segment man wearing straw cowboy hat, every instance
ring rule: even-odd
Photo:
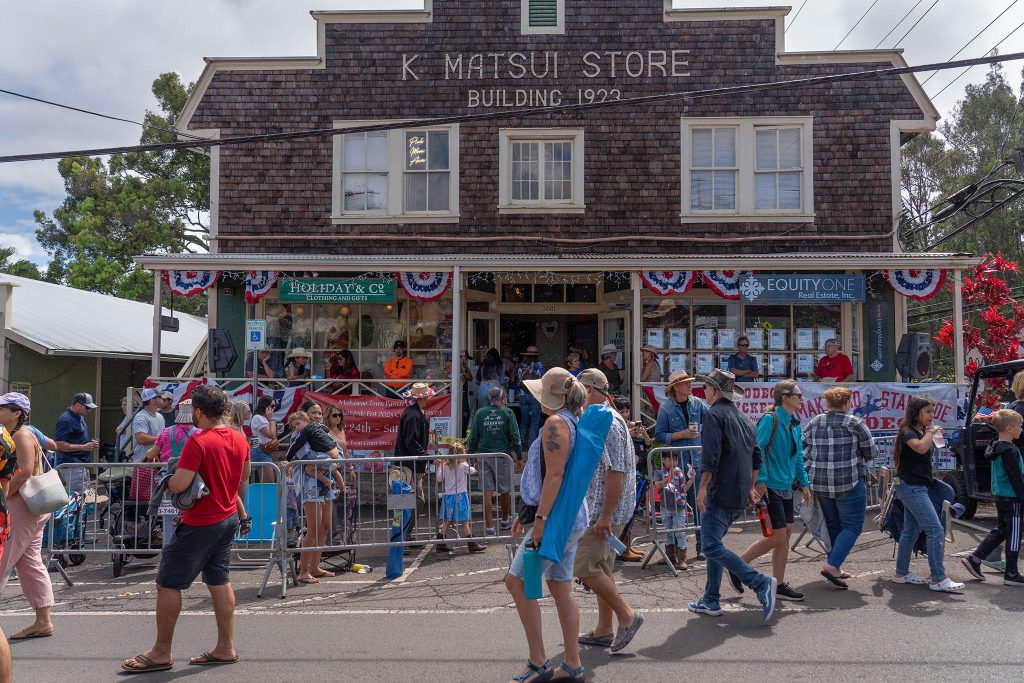
[[[757,502],[759,496],[753,488],[761,465],[761,453],[753,426],[733,403],[743,398],[743,390],[737,389],[735,375],[720,369],[715,369],[702,379],[707,399],[711,406],[701,425],[703,447],[700,486],[697,496],[697,506],[703,513],[701,525],[707,562],[706,590],[700,599],[687,605],[691,612],[712,616],[721,616],[720,589],[723,570],[727,569],[755,592],[763,608],[763,618],[767,622],[775,611],[777,582],[775,578],[761,574],[723,544],[722,540],[729,528],[742,513],[747,501]]]
[[[415,383],[401,395],[409,402],[400,417],[394,453],[396,458],[403,457],[419,457],[419,460],[402,463],[411,469],[416,476],[418,493],[417,497],[418,505],[423,502],[423,477],[425,473],[425,466],[428,461],[429,421],[423,410],[422,406],[427,399],[435,395],[435,391],[425,383]],[[419,515],[426,515],[426,507],[420,506]]]
[[[688,447],[701,446],[700,424],[710,408],[706,402],[692,395],[692,386],[695,380],[684,371],[676,371],[670,375],[666,393],[666,399],[659,407],[655,430],[655,437],[660,443],[670,447]],[[702,535],[700,529],[701,517],[696,505],[695,491],[692,487],[687,495],[687,501],[694,511],[694,522],[697,526],[695,559],[702,559]],[[701,466],[700,451],[680,451],[678,455],[678,465],[685,473],[690,465],[699,473]],[[678,566],[682,569],[686,568],[687,547],[675,547],[675,556]],[[670,558],[674,554],[669,552]]]

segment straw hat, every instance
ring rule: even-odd
[[[300,357],[304,357],[312,359],[312,353],[309,352],[302,347],[296,347],[287,354],[286,359],[290,359]]]
[[[567,369],[556,367],[548,370],[541,379],[535,379],[523,380],[522,384],[527,388],[543,407],[553,411],[559,410],[564,407],[569,389],[577,379],[571,375]]]
[[[615,344],[610,343],[603,346],[599,355],[603,358],[609,355],[615,355],[619,352]]]
[[[526,350],[521,353],[522,356],[538,356],[539,352],[537,347],[533,345],[529,345]]]
[[[669,377],[669,382],[666,391],[670,391],[674,385],[685,382],[691,384],[696,381],[696,378],[690,376],[684,371],[680,370],[672,373]]]
[[[707,375],[700,378],[705,385],[709,385],[715,388],[725,398],[732,401],[742,400],[745,395],[742,389],[737,389],[735,376],[731,373],[717,368]]]
[[[649,344],[645,344],[640,347],[640,349],[643,353],[644,351],[652,353],[656,355],[663,351],[654,347]]]
[[[403,392],[403,396],[409,399],[428,398],[435,395],[435,390],[427,384],[418,382],[413,384],[408,391]]]

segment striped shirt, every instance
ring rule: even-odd
[[[866,461],[873,459],[877,454],[870,431],[861,419],[847,413],[830,412],[814,416],[803,429],[804,459],[811,488],[818,496],[837,497],[849,492],[860,480],[866,477]]]

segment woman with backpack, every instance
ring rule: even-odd
[[[179,402],[174,425],[164,428],[158,436],[156,442],[147,454],[146,461],[167,463],[170,459],[180,457],[182,451],[187,440],[202,431],[193,425],[192,418],[191,400],[184,400]],[[176,516],[164,515],[162,519],[163,539],[162,545],[166,546],[173,536]],[[155,468],[138,468],[137,472],[133,474],[133,489],[135,485],[135,478],[141,475],[149,479],[148,491],[152,489],[152,480],[156,472]],[[138,500],[148,500],[149,494],[143,497]]]

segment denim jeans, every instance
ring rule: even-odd
[[[846,559],[863,530],[865,518],[866,494],[865,480],[860,479],[853,489],[837,497],[818,496],[831,541],[831,550],[828,556],[828,564],[838,569]]]
[[[897,552],[896,565],[896,573],[901,576],[909,572],[911,555],[918,536],[923,531],[926,537],[926,549],[931,579],[938,581],[946,578],[943,564],[944,544],[944,529],[930,497],[928,486],[900,483],[894,491],[905,508],[904,521]]]
[[[717,508],[709,500],[707,509],[702,516],[703,543],[702,549],[707,559],[707,577],[705,591],[703,598],[706,602],[717,604],[720,599],[720,586],[724,568],[728,570],[739,577],[742,583],[757,592],[763,589],[770,578],[761,574],[737,555],[724,546],[722,539],[727,532],[729,527],[742,513],[741,509],[729,510]]]
[[[702,515],[696,503],[696,495],[701,477],[701,466],[700,451],[679,451],[679,457],[680,467],[685,472],[688,465],[692,465],[697,474],[697,477],[694,484],[687,493],[687,500],[692,511],[693,522],[696,526],[695,537],[698,550],[702,550]]]
[[[538,435],[541,413],[541,408],[539,403],[528,390],[524,390],[521,396],[520,403],[520,415],[521,419],[519,425],[521,440],[524,448],[529,448],[529,446]]]

